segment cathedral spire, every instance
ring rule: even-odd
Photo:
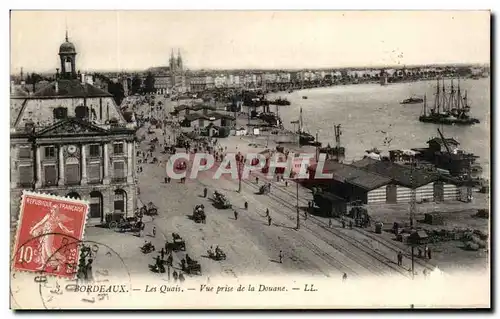
[[[65,36],[65,41],[68,42],[69,42],[68,33],[68,31],[66,27]]]

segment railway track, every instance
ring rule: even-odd
[[[391,244],[384,240],[362,229],[356,228],[352,229],[358,233],[359,233],[380,245],[381,245],[392,251],[396,254],[397,252],[402,250],[401,248],[395,245]],[[434,266],[417,259],[415,259],[415,263],[424,268],[428,270],[432,270],[435,268]],[[296,200],[296,194],[290,191],[286,190],[281,187],[275,187],[272,189],[280,191],[287,195]],[[317,224],[324,225],[324,227],[328,227],[326,223],[318,218],[309,214],[307,219],[313,219]],[[299,203],[307,205],[307,200],[299,197]],[[411,259],[411,253],[409,254],[405,252],[404,255],[406,258]],[[350,238],[355,239],[350,236],[346,235]]]
[[[405,276],[409,276],[407,272],[398,266],[393,266],[391,261],[382,254],[375,251],[370,247],[368,247],[359,240],[341,233],[332,231],[331,229],[324,227],[322,222],[316,219],[314,223],[317,226],[341,240],[345,244],[353,246],[365,254],[385,265],[385,268],[389,268]],[[340,245],[333,243],[331,239],[323,235],[320,235],[317,231],[307,224],[302,224],[303,227],[309,230],[313,233],[320,239],[341,252],[356,263],[361,265],[366,269],[375,274],[379,275],[386,274],[387,270],[373,264],[372,260],[366,260],[360,256],[352,252],[348,249]],[[267,196],[271,197],[278,203],[293,210],[297,208],[288,201],[272,193],[276,186]],[[244,181],[245,184],[257,190],[258,186],[248,181]],[[375,267],[377,270],[373,271]]]

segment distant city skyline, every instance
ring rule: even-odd
[[[194,70],[207,69],[219,70],[238,69],[310,69],[356,67],[371,67],[440,64],[490,64],[490,13],[486,11],[344,11],[176,11],[11,11],[11,73],[19,73],[22,66],[25,72],[54,72],[59,65],[58,51],[67,29],[69,34],[69,41],[75,44],[77,52],[77,69],[84,71],[141,71],[152,67],[167,66],[171,51],[180,49],[186,68]]]

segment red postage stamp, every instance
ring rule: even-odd
[[[16,239],[13,254],[13,270],[41,272],[58,276],[73,278],[76,273],[76,266],[78,262],[79,253],[78,242],[82,240],[89,206],[85,201],[25,191],[22,198]]]

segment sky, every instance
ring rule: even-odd
[[[78,70],[142,70],[155,66],[167,66],[172,49],[180,50],[186,67],[190,69],[242,69],[249,68],[266,69],[352,67],[395,65],[415,65],[441,63],[490,63],[490,13],[486,11],[203,11],[11,11],[11,73],[18,73],[22,66],[25,72],[37,72],[54,71],[59,65],[58,49],[68,29],[70,43],[74,43],[78,53],[76,61]]]

